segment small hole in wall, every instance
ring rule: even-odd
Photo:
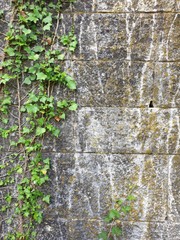
[[[150,101],[149,106],[149,108],[153,108],[154,107],[153,102],[154,101]]]

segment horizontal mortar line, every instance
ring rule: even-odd
[[[143,106],[144,107],[138,106],[131,107],[127,106],[91,106],[93,105],[87,106],[89,105],[85,106],[79,104],[78,110],[73,114],[75,114],[79,112],[77,111],[85,108],[88,108],[89,110],[89,108],[93,110],[94,109],[110,109],[114,110],[113,109],[117,110],[124,109],[138,109],[147,110],[147,109],[151,110],[155,109],[153,110],[169,110],[174,109],[179,110],[180,108],[180,107],[157,107],[159,106],[155,107]],[[15,102],[14,104],[11,104],[10,107],[17,107],[18,109],[18,106]],[[78,101],[78,97],[76,100]],[[149,98],[150,100],[152,99],[150,98]],[[74,93],[76,94],[75,91]]]
[[[82,106],[79,104],[78,110],[76,111],[77,113],[79,109],[80,110],[84,108],[99,109],[113,109],[111,110],[116,109],[118,110],[123,109],[137,109],[148,110],[146,109],[153,110],[153,109],[158,110],[158,109],[161,110],[166,110],[170,109],[168,110],[175,109],[180,110],[180,107],[151,107],[147,106],[145,107],[137,106],[133,107],[119,106],[91,106],[93,105],[89,106]],[[150,100],[152,99],[150,98],[149,98]]]
[[[126,152],[128,153],[122,152],[81,152],[81,151],[67,152],[51,151],[53,150],[49,151],[42,151],[43,154],[74,154],[72,155],[77,154],[86,154],[103,155],[145,155],[149,156],[147,155],[156,156],[180,156],[180,153],[176,154],[172,154],[158,153],[130,153]],[[14,153],[14,151],[2,151],[3,155],[5,153]]]
[[[126,223],[171,223],[175,225],[179,225],[180,223],[180,222],[173,222],[173,223],[167,220],[156,220],[152,221],[154,220],[149,221],[137,220],[121,220],[121,222]],[[64,218],[60,217],[59,219],[63,221],[85,221],[92,222],[96,221],[100,222],[104,222],[103,219],[97,218],[87,218],[89,217],[85,218]]]
[[[105,155],[145,155],[160,156],[180,156],[180,153],[176,154],[172,154],[158,153],[132,153],[126,152],[128,153],[122,152],[85,152],[77,151],[74,153],[89,154],[93,154],[102,155],[100,154]]]
[[[62,13],[64,14],[77,15],[86,14],[90,15],[95,14],[113,14],[111,15],[116,14],[133,14],[131,15],[136,14],[136,15],[141,14],[176,14],[180,13],[180,11],[166,11],[161,10],[157,11],[145,11],[147,12],[141,11],[88,11],[90,12],[82,11],[67,11]]]
[[[68,61],[77,62],[92,62],[90,61],[97,62],[102,62],[117,61],[121,61],[122,63],[125,62],[140,62],[147,63],[145,62],[156,63],[180,63],[180,59],[172,60],[149,60],[143,59],[145,60],[137,59],[130,59],[132,60],[128,59],[124,58],[125,59],[115,58],[97,58],[99,59],[95,58],[87,59],[81,58],[83,59],[79,58],[67,58],[61,61],[64,62]],[[10,58],[10,57],[6,57],[7,60],[12,58]]]
[[[105,62],[114,61],[129,62],[138,62],[147,63],[145,62],[156,63],[180,63],[180,59],[176,60],[168,60],[170,61],[166,60],[157,61],[155,60],[137,60],[139,59],[132,60],[124,59],[116,58],[100,59],[102,58],[96,59],[97,58],[94,58],[90,59],[64,59],[64,61],[80,62]]]

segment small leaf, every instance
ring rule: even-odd
[[[76,110],[77,110],[78,105],[76,103],[72,103],[70,107],[69,106],[69,110],[75,111]]]
[[[65,100],[61,101],[58,101],[57,103],[57,107],[62,108],[64,108],[68,106],[68,102]]]
[[[46,195],[45,198],[44,196],[42,200],[47,203],[49,204],[50,202],[50,195]]]
[[[27,104],[26,107],[28,113],[35,113],[33,114],[37,113],[39,109],[37,105],[33,104]],[[21,109],[21,111],[22,111],[22,110]]]
[[[108,233],[106,231],[102,231],[98,236],[98,239],[107,240],[108,240]]]
[[[120,217],[120,213],[115,209],[111,209],[109,212],[108,217],[113,220],[113,219],[117,218],[116,219]]]
[[[5,51],[9,56],[15,56],[15,53],[13,48],[9,47],[10,48],[6,48]]]
[[[39,54],[34,54],[34,52],[32,52],[31,55],[28,56],[29,59],[35,61],[39,59]]]
[[[49,13],[49,15],[43,19],[43,22],[46,23],[51,23],[52,21],[52,17],[51,16],[53,15]]]
[[[44,31],[47,31],[45,30],[50,31],[51,25],[49,22],[48,24],[46,24],[43,28]]]
[[[46,132],[46,129],[41,127],[37,127],[36,132],[36,136],[40,136]]]
[[[58,57],[58,60],[64,60],[65,55],[63,54],[59,54],[61,55],[58,55],[57,59]]]
[[[125,213],[125,214],[130,212],[131,208],[130,206],[123,206],[121,210],[123,210],[121,211]]]
[[[46,76],[43,72],[40,72],[36,73],[36,75],[38,80],[43,80],[47,79],[47,74]]]
[[[60,119],[65,119],[65,113],[63,113],[60,115]]]
[[[122,230],[118,227],[117,226],[113,226],[111,231],[113,235],[120,236],[122,234]]]
[[[27,35],[31,33],[31,30],[29,29],[23,28],[22,30],[25,35]]]
[[[22,174],[23,170],[21,167],[17,170],[17,173]]]
[[[4,118],[3,117],[2,121],[5,125],[6,124],[8,123],[8,119]]]
[[[35,46],[33,49],[34,52],[41,52],[45,49],[41,46]]]
[[[56,129],[53,130],[52,133],[55,137],[58,137],[60,132],[60,130],[56,128]]]
[[[22,133],[25,134],[29,134],[30,133],[30,129],[26,127],[23,127],[23,129]]]
[[[44,175],[48,174],[47,173],[47,169],[41,169],[41,171],[43,174]]]
[[[136,197],[132,195],[128,195],[127,198],[127,200],[132,201],[136,200]]]
[[[76,89],[76,82],[74,80],[70,80],[69,82],[68,80],[67,86],[69,89],[74,90]]]
[[[23,83],[29,85],[31,84],[31,78],[29,77],[27,77],[25,78]]]

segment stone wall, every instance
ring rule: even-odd
[[[74,57],[66,60],[66,68],[69,72],[77,80],[78,88],[74,96],[80,106],[75,115],[71,114],[64,124],[61,137],[53,141],[47,139],[45,155],[52,157],[52,165],[51,182],[47,188],[47,192],[52,192],[52,201],[50,206],[44,210],[45,220],[39,228],[38,240],[95,240],[99,231],[103,228],[103,217],[111,207],[114,199],[127,196],[129,185],[137,186],[133,193],[137,198],[133,212],[123,220],[123,236],[118,239],[127,240],[180,240],[180,150],[179,146],[180,136],[180,129],[179,114],[180,108],[179,75],[180,47],[179,0],[78,0],[75,4],[68,7],[62,17],[62,31],[67,31],[74,22],[79,45]],[[1,0],[0,4],[7,10],[7,20],[10,2]],[[1,23],[1,32],[6,32],[6,25]],[[62,90],[56,89],[57,97],[62,94]],[[65,95],[70,94],[64,91]]]

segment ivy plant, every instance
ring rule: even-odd
[[[51,200],[51,196],[43,191],[43,185],[49,181],[49,172],[51,165],[51,158],[43,156],[44,140],[48,134],[56,138],[59,136],[60,132],[59,126],[66,117],[66,111],[76,111],[77,105],[73,100],[67,99],[57,99],[54,93],[56,88],[61,85],[72,91],[76,89],[76,83],[74,79],[63,70],[63,63],[67,53],[71,54],[75,51],[77,44],[77,40],[73,28],[69,33],[59,36],[58,33],[60,26],[62,7],[63,3],[59,0],[55,1],[35,0],[15,0],[12,18],[9,25],[9,30],[6,35],[6,42],[4,50],[5,56],[1,65],[0,84],[1,88],[0,107],[0,136],[3,140],[5,149],[1,146],[1,152],[9,151],[1,157],[0,170],[1,168],[0,180],[0,187],[7,190],[1,208],[2,214],[7,215],[6,221],[8,232],[4,239],[18,239],[25,240],[36,239],[35,226],[43,221],[43,209]],[[3,13],[1,10],[0,14],[2,17]]]
[[[133,203],[136,199],[136,197],[130,193],[125,199],[120,199],[116,200],[114,204],[114,208],[110,209],[104,219],[104,221],[106,225],[105,229],[100,232],[98,236],[98,239],[102,240],[106,240],[121,239],[122,231],[122,223],[121,225],[122,218],[126,217],[133,209],[132,207]]]

